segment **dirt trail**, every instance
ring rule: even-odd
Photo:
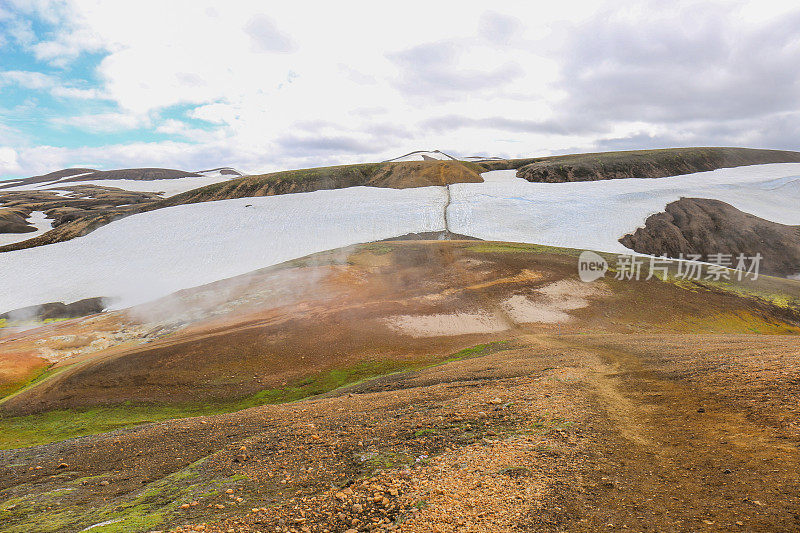
[[[584,474],[606,489],[575,498],[582,503],[584,516],[574,529],[590,531],[621,528],[645,531],[795,531],[800,529],[800,452],[797,441],[792,442],[779,432],[747,416],[746,412],[709,390],[671,379],[653,362],[632,351],[602,347],[602,338],[587,340],[576,338],[527,338],[533,343],[558,343],[566,349],[583,352],[591,363],[584,377],[596,400],[606,431],[601,432],[596,443],[596,458]]]
[[[418,371],[386,376],[305,401],[256,408],[227,415],[177,420],[89,438],[0,453],[0,493],[9,519],[0,531],[74,531],[119,516],[118,510],[139,493],[164,494],[148,502],[149,511],[168,520],[155,529],[186,525],[175,531],[239,532],[310,531],[490,532],[507,531],[796,531],[800,529],[800,437],[794,429],[800,387],[796,378],[800,357],[800,340],[793,336],[736,335],[534,334],[518,330],[518,336],[499,351]],[[68,526],[49,527],[47,519],[69,509],[80,509]],[[93,506],[109,506],[110,511],[92,511]]]

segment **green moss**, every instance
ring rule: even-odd
[[[758,298],[778,307],[786,309],[800,309],[800,282],[786,279],[767,276],[760,276],[759,280],[755,282],[746,279],[742,281],[703,281],[701,286],[733,293],[740,296]]]
[[[231,401],[172,405],[130,404],[101,407],[84,410],[56,410],[38,414],[14,417],[0,417],[0,449],[6,449],[50,443],[77,436],[90,435],[162,420],[195,416],[207,416],[236,411],[260,405],[289,402],[324,393],[346,385],[406,368],[407,363],[392,361],[379,362],[363,362],[348,368],[338,369],[305,378],[287,387],[267,389],[240,400]]]
[[[482,241],[465,247],[466,250],[479,253],[515,253],[548,254],[577,257],[585,250],[550,246],[545,245],[521,243]],[[618,255],[600,252],[595,252],[607,260],[612,264]]]
[[[1,404],[20,393],[52,377],[57,375],[70,368],[75,365],[69,365],[53,369],[53,365],[43,367],[37,372],[32,375],[28,380],[0,390],[0,404]]]
[[[391,469],[396,468],[414,463],[414,458],[410,455],[406,453],[389,450],[385,450],[376,454],[376,455],[368,460],[365,465],[367,472],[370,474],[376,470],[383,469]]]
[[[444,362],[451,362],[476,357],[487,355],[494,353],[506,347],[509,343],[508,341],[497,341],[485,344],[481,344],[468,348],[462,350],[448,357]]]
[[[149,531],[170,522],[173,514],[181,504],[221,493],[221,487],[236,483],[235,478],[210,479],[201,477],[203,459],[148,485],[137,492],[114,499],[102,506],[90,507],[77,503],[72,505],[68,502],[57,503],[50,501],[47,496],[57,494],[59,489],[37,494],[31,492],[22,497],[11,499],[0,504],[0,521],[3,531],[9,533],[34,533],[76,531],[105,522],[109,523],[92,527],[91,532],[110,533],[125,533],[135,531]],[[80,480],[76,480],[72,485],[80,484]],[[97,478],[83,478],[90,481]]]
[[[0,449],[6,449],[50,443],[77,436],[89,435],[161,420],[204,414],[201,409],[193,410],[185,407],[142,405],[138,406],[124,406],[102,407],[79,411],[73,410],[57,410],[26,416],[0,418]]]
[[[70,318],[46,318],[48,319],[44,319],[43,324],[47,324],[71,320]]]
[[[800,328],[774,319],[769,319],[757,314],[741,310],[717,314],[705,317],[692,317],[674,321],[669,326],[674,329],[694,333],[753,333],[771,335],[793,335],[800,334]]]
[[[364,246],[364,250],[365,249],[372,253],[376,255],[384,255],[393,251],[398,247],[396,245],[388,242],[379,242],[377,243],[371,243]]]
[[[284,387],[267,389],[238,400],[187,404],[160,405],[156,404],[130,404],[99,407],[83,410],[57,410],[17,417],[0,417],[0,450],[45,444],[79,436],[92,435],[164,420],[197,416],[208,416],[236,411],[261,405],[291,402],[326,393],[367,380],[395,373],[423,369],[436,365],[471,357],[487,355],[505,348],[507,340],[474,346],[437,360],[400,361],[396,360],[382,360],[364,361],[348,367],[336,369],[306,377]]]
[[[328,392],[347,385],[399,371],[408,369],[410,365],[406,362],[385,360],[387,361],[367,361],[347,368],[332,370],[328,372],[305,378],[293,385],[284,388],[263,390],[239,404],[239,408],[244,408],[264,404],[282,403],[294,401]]]

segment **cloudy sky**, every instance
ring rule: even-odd
[[[0,0],[0,177],[27,176],[71,166],[102,168],[157,166],[194,170],[229,165],[250,172],[386,159],[417,149],[440,149],[454,155],[528,156],[583,151],[698,145],[724,145],[800,149],[800,8],[796,2],[611,2],[400,2],[302,2],[175,0],[112,2],[105,0]]]

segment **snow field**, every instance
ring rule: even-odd
[[[53,301],[69,302],[99,296],[118,298],[115,307],[124,307],[158,298],[176,291],[234,276],[317,252],[406,234],[445,230],[444,215],[447,193],[441,186],[398,190],[367,187],[352,188],[201,203],[166,208],[121,219],[80,238],[46,246],[0,254],[0,312]],[[542,244],[620,253],[632,253],[616,241],[644,224],[646,216],[663,211],[667,204],[684,196],[720,199],[744,211],[779,223],[800,225],[800,163],[750,166],[657,179],[630,179],[566,183],[531,183],[515,177],[515,170],[484,173],[485,183],[451,185],[447,215],[451,231],[484,239]]]

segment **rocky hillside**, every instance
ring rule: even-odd
[[[42,322],[50,320],[60,320],[81,317],[102,312],[106,307],[102,298],[90,298],[67,304],[60,302],[52,302],[34,306],[19,309],[0,314],[0,320],[4,320],[12,322],[20,322],[29,321]]]
[[[160,168],[137,168],[101,171],[85,168],[65,169],[35,177],[0,181],[0,235],[32,233],[29,238],[0,241],[0,252],[33,247],[67,240],[84,235],[105,224],[128,215],[160,207],[159,201],[172,195],[206,185],[240,177],[241,173],[229,166],[195,172]],[[37,231],[31,216],[36,213],[47,218],[49,232]]]
[[[0,189],[11,189],[19,187],[54,182],[64,178],[84,174],[97,172],[97,170],[85,168],[71,168],[69,169],[64,169],[37,176],[26,178],[13,179],[0,181]]]
[[[54,243],[81,236],[109,222],[136,212],[162,198],[156,193],[126,191],[118,188],[89,185],[72,185],[60,187],[66,194],[49,191],[0,191],[0,203],[5,207],[0,210],[0,233],[19,233],[36,231],[26,220],[34,212],[43,212],[52,222],[53,229],[43,234],[21,242],[0,246],[0,252]]]
[[[58,182],[59,185],[64,183],[103,180],[132,180],[149,181],[190,177],[200,177],[202,174],[180,170],[157,168],[136,168],[102,171],[84,168],[62,169],[45,175],[0,182],[0,189],[14,189],[24,186],[39,184],[45,184]]]
[[[743,212],[724,202],[718,200],[698,198],[683,198],[667,205],[665,211],[651,216],[647,219],[644,227],[620,239],[621,244],[641,253],[678,258],[682,254],[699,254],[705,257],[715,253],[752,256],[760,252],[763,257],[761,272],[781,276],[794,276],[800,273],[800,227],[780,224]]]
[[[30,214],[23,209],[7,208],[0,208],[0,233],[25,233],[35,231],[35,228],[31,226],[27,223],[27,216]]]
[[[264,196],[360,186],[403,188],[418,187],[456,183],[478,183],[482,181],[479,173],[484,171],[483,167],[474,163],[455,161],[427,160],[429,161],[412,161],[358,164],[285,171],[245,177],[228,182],[206,186],[171,198],[165,205],[177,205],[189,203],[256,196]]]
[[[551,157],[528,160],[514,160],[509,163],[509,168],[519,168],[517,176],[532,182],[554,182],[587,181],[628,178],[655,178],[693,173],[724,168],[758,164],[800,162],[800,152],[738,148],[689,148],[593,153]],[[503,166],[500,162],[491,164]]]

